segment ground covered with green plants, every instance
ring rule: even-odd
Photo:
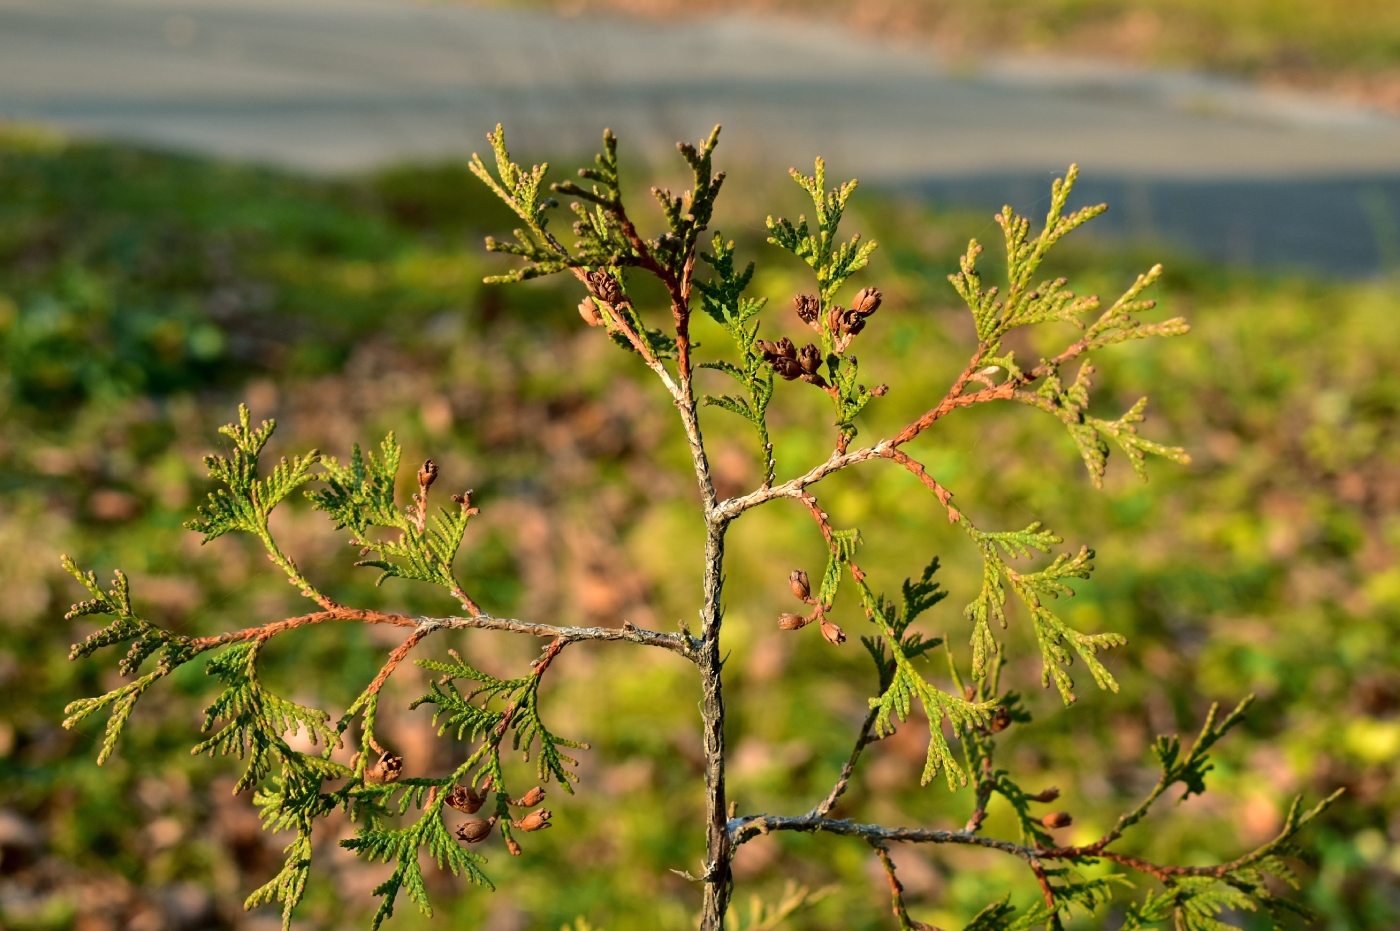
[[[231,795],[237,762],[187,754],[215,682],[192,667],[142,701],[113,760],[95,766],[101,723],[63,731],[63,706],[117,682],[113,663],[66,659],[93,623],[60,619],[82,592],[58,564],[64,552],[103,572],[122,566],[146,615],[185,633],[213,633],[302,612],[304,603],[256,549],[230,536],[203,546],[182,525],[209,487],[202,462],[241,401],[280,422],[272,451],[347,454],[351,444],[395,429],[409,459],[435,458],[447,488],[474,488],[479,508],[458,567],[490,612],[558,623],[621,623],[669,630],[698,603],[698,527],[678,428],[645,370],[578,320],[578,293],[551,285],[492,287],[480,236],[512,225],[462,167],[402,169],[355,181],[325,182],[8,130],[0,138],[0,746],[0,926],[18,929],[187,931],[210,926],[274,928],[276,910],[243,913],[242,898],[276,872],[287,837],[262,833],[249,797]],[[1400,285],[1275,279],[1110,247],[1090,239],[1062,246],[1057,266],[1084,290],[1117,294],[1152,260],[1168,263],[1155,297],[1194,326],[1186,338],[1126,346],[1098,361],[1103,407],[1117,412],[1149,393],[1148,436],[1189,446],[1191,466],[1159,465],[1144,486],[1120,462],[1097,493],[1059,425],[989,404],[950,416],[918,457],[999,526],[1042,517],[1072,544],[1093,542],[1098,570],[1064,610],[1077,627],[1124,631],[1131,643],[1106,658],[1123,692],[1086,691],[1074,709],[1032,688],[1033,723],[1004,733],[1005,757],[1029,787],[1058,785],[1074,838],[1096,836],[1153,781],[1152,735],[1198,730],[1209,704],[1259,695],[1250,721],[1218,747],[1208,795],[1158,815],[1139,852],[1164,861],[1219,863],[1273,834],[1292,795],[1349,791],[1309,832],[1318,852],[1304,896],[1330,929],[1385,929],[1400,923],[1400,638],[1400,374]],[[689,929],[698,898],[675,870],[695,870],[702,850],[698,699],[684,662],[662,652],[579,644],[558,660],[543,698],[559,728],[586,741],[576,797],[549,796],[557,829],[533,835],[520,859],[487,842],[495,893],[431,879],[439,916],[430,923],[405,904],[391,921],[398,927]],[[778,631],[790,569],[820,570],[825,555],[799,507],[766,509],[734,528],[729,589],[731,790],[744,810],[798,811],[829,789],[875,688],[864,651]],[[970,234],[992,241],[990,218],[938,214],[861,189],[850,219],[882,243],[867,274],[887,301],[864,335],[868,370],[891,391],[860,426],[866,436],[897,429],[939,397],[965,361],[971,328],[946,278]],[[918,622],[967,657],[968,623],[959,610],[980,585],[980,564],[908,472],[892,468],[833,478],[821,502],[844,525],[872,526],[870,564],[892,567],[887,590],[939,555],[949,599]],[[883,872],[861,842],[778,834],[745,844],[735,866],[744,918],[750,893],[777,902],[792,883],[820,897],[790,928],[888,928]],[[837,816],[952,829],[967,821],[972,793],[917,785],[925,748],[916,721],[875,746]],[[308,628],[268,646],[264,674],[285,695],[343,707],[399,638],[348,626]],[[303,503],[279,514],[278,539],[320,587],[353,604],[448,614],[451,601],[376,580],[324,520]],[[999,895],[1013,867],[970,851],[895,850],[914,917],[952,928]],[[799,212],[784,178],[754,179],[726,164],[744,188],[713,225],[769,262],[755,289],[785,307],[803,279],[760,234],[763,214]],[[307,927],[366,927],[384,872],[341,851],[320,858],[299,920]],[[378,731],[413,775],[446,772],[461,756],[408,701],[426,686],[425,672],[402,668],[385,691]],[[779,478],[827,453],[820,392],[788,392],[771,409]],[[746,423],[712,408],[706,421],[722,495],[762,481]],[[489,671],[518,671],[539,645],[479,630],[424,644],[429,656],[453,646]],[[1029,684],[1040,677],[1035,647],[1023,642],[1007,675]],[[848,632],[864,623],[853,600],[836,606]],[[1029,636],[1013,614],[1010,638]]]

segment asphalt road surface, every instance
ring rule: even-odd
[[[518,154],[556,155],[589,151],[605,124],[619,133],[629,151],[659,158],[677,139],[695,139],[722,122],[726,159],[782,170],[824,154],[833,172],[906,190],[949,204],[1035,206],[1051,173],[1076,160],[1083,167],[1085,200],[1110,199],[1110,235],[1157,237],[1242,264],[1303,265],[1338,274],[1369,273],[1400,259],[1400,119],[1326,100],[1270,93],[1215,79],[1028,60],[983,63],[976,70],[948,66],[923,49],[821,27],[741,17],[667,24],[612,18],[569,18],[532,10],[396,0],[0,0],[0,116],[175,150],[258,161],[319,173],[352,172],[396,161],[457,158],[484,147],[484,132],[503,121]]]

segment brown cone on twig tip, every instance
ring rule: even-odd
[[[843,644],[846,638],[843,630],[839,626],[824,617],[821,623],[821,632],[823,637],[829,642],[835,645]]]
[[[466,786],[458,785],[453,787],[446,799],[446,804],[455,809],[466,814],[472,814],[478,811],[484,803],[484,798],[473,789]]]
[[[512,801],[515,806],[520,807],[530,808],[539,804],[544,800],[546,793],[543,787],[537,786],[531,789],[521,797]]]
[[[820,301],[815,295],[799,294],[794,297],[794,307],[797,314],[803,322],[820,331],[819,319],[820,315]]]
[[[1050,787],[1034,795],[1027,796],[1028,800],[1033,802],[1044,803],[1052,802],[1059,798],[1060,792],[1057,787]]]
[[[1009,710],[1004,706],[998,706],[994,714],[990,723],[990,732],[997,733],[1004,730],[1012,724],[1012,720]]]
[[[426,459],[418,473],[418,480],[420,487],[425,490],[433,484],[437,477],[439,469],[436,463],[431,459]]]
[[[1067,812],[1060,811],[1050,813],[1044,816],[1041,820],[1043,826],[1049,829],[1057,829],[1066,827],[1072,824],[1072,816]]]
[[[487,838],[493,829],[496,818],[487,819],[471,819],[463,822],[456,830],[458,838],[467,843],[477,843]]]
[[[516,829],[527,832],[537,831],[550,827],[550,819],[553,813],[544,809],[539,809],[529,813],[520,819],[511,823]]]
[[[367,768],[365,774],[368,779],[383,783],[389,783],[398,779],[402,772],[403,759],[386,750],[382,752],[377,762]]]
[[[789,631],[798,630],[810,623],[812,618],[793,613],[783,613],[779,619],[779,625],[780,629]]]
[[[794,595],[800,600],[806,602],[810,597],[810,582],[807,574],[804,570],[796,569],[789,575],[789,581],[790,587]]]

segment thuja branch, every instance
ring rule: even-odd
[[[1063,278],[1036,278],[1058,240],[1104,211],[1104,205],[1066,211],[1078,169],[1053,184],[1050,208],[1038,231],[1007,207],[997,216],[1006,249],[1006,284],[985,288],[977,264],[983,246],[973,240],[949,280],[971,313],[976,339],[966,363],[924,413],[885,439],[857,446],[864,409],[890,389],[863,385],[854,347],[882,318],[883,294],[869,284],[842,298],[843,288],[866,268],[877,244],[839,231],[857,182],[827,188],[825,163],[791,175],[812,201],[812,219],[768,218],[769,243],[794,254],[813,273],[813,290],[792,297],[797,339],[763,314],[766,302],[746,294],[755,271],[718,232],[700,252],[725,175],[712,167],[719,128],[698,144],[677,146],[693,180],[681,194],[653,188],[664,231],[648,237],[624,201],[617,138],[605,131],[602,152],[575,180],[544,187],[548,166],[515,164],[499,127],[489,135],[495,171],[474,155],[470,168],[523,223],[510,242],[488,239],[487,248],[524,261],[493,281],[518,281],[567,271],[583,288],[579,316],[654,373],[676,409],[691,458],[706,541],[700,559],[699,636],[639,629],[559,626],[495,616],[472,597],[453,568],[476,509],[468,489],[431,508],[438,467],[426,460],[407,505],[395,497],[402,452],[392,434],[367,453],[356,446],[345,464],[312,450],[260,472],[259,459],[275,425],[253,426],[246,408],[225,431],[234,449],[206,460],[220,484],[190,526],[208,541],[237,530],[255,536],[289,581],[322,610],[210,636],[179,636],[140,617],[120,572],[108,591],[68,559],[64,564],[90,593],[68,616],[107,615],[112,621],[73,649],[74,659],[117,644],[129,645],[120,667],[131,683],[69,706],[68,726],[110,708],[100,759],[108,757],[139,698],[155,683],[205,651],[224,689],[209,707],[200,752],[233,754],[248,761],[240,787],[256,786],[266,826],[297,832],[282,870],[248,902],[280,901],[287,923],[308,882],[315,819],[343,810],[361,827],[345,847],[393,865],[374,924],[391,916],[399,891],[428,911],[420,854],[476,884],[490,885],[473,847],[498,833],[512,855],[523,853],[516,836],[551,826],[551,812],[538,807],[551,780],[570,794],[577,779],[569,752],[587,745],[553,733],[541,713],[544,676],[569,643],[612,641],[659,647],[694,662],[699,680],[704,780],[701,931],[723,931],[733,885],[731,864],[736,848],[760,834],[789,831],[859,837],[872,848],[889,876],[893,911],[902,930],[926,927],[911,916],[888,848],[891,843],[949,844],[998,851],[1025,862],[1043,902],[1016,915],[1008,896],[982,910],[966,931],[1058,929],[1072,910],[1101,910],[1125,882],[1117,874],[1085,879],[1071,868],[1106,861],[1150,877],[1163,886],[1127,908],[1125,930],[1173,919],[1187,931],[1206,931],[1224,908],[1298,909],[1269,890],[1265,874],[1292,882],[1286,863],[1298,832],[1336,797],[1306,811],[1296,801],[1278,838],[1234,860],[1210,868],[1157,863],[1113,848],[1172,786],[1203,793],[1210,749],[1244,714],[1247,703],[1221,720],[1214,710],[1190,750],[1164,737],[1153,748],[1163,772],[1155,789],[1092,845],[1057,846],[1052,833],[1072,823],[1069,812],[1037,813],[1059,790],[1025,791],[994,761],[998,733],[1031,721],[1016,692],[1001,687],[1008,592],[1022,605],[1042,658],[1042,684],[1074,702],[1072,663],[1086,665],[1100,689],[1118,688],[1098,653],[1126,642],[1119,634],[1076,631],[1051,609],[1093,570],[1091,548],[1058,551],[1064,540],[1037,521],[1022,529],[987,530],[914,453],[914,444],[957,410],[996,401],[1016,401],[1059,419],[1097,487],[1115,445],[1142,479],[1149,454],[1185,463],[1185,451],[1140,436],[1146,398],[1116,417],[1094,412],[1091,354],[1120,342],[1187,332],[1181,319],[1144,323],[1159,266],[1141,275],[1104,311],[1097,297],[1075,295]],[[804,610],[778,619],[788,632],[816,626],[834,647],[848,639],[835,618],[840,587],[852,584],[870,633],[859,638],[876,666],[875,695],[831,790],[802,816],[731,815],[727,804],[723,629],[725,535],[743,513],[778,500],[796,500],[811,518],[828,554],[819,578],[793,569],[786,582]],[[863,534],[823,509],[812,488],[833,474],[876,459],[900,467],[932,495],[943,517],[963,531],[982,559],[982,585],[962,612],[970,628],[970,681],[965,683],[949,644],[918,629],[922,617],[944,599],[935,558],[892,599],[872,587],[879,572],[856,562]],[[445,779],[403,778],[404,761],[375,733],[383,686],[430,634],[467,629],[505,631],[548,639],[539,659],[515,678],[498,678],[450,650],[451,662],[418,661],[438,676],[414,705],[433,705],[435,724],[466,746],[465,761]],[[309,483],[312,507],[325,513],[380,577],[433,585],[465,611],[464,616],[411,616],[347,607],[320,591],[273,539],[269,515],[292,491]],[[274,637],[329,621],[404,627],[406,635],[340,719],[275,695],[259,679],[259,652]],[[962,831],[883,826],[830,816],[849,797],[865,747],[907,723],[918,704],[929,724],[924,784],[941,772],[950,790],[971,784],[974,812]],[[832,453],[781,481],[767,412],[782,384],[817,390],[832,407]],[[762,478],[759,489],[720,501],[715,489],[698,408],[703,404],[739,416],[754,428]],[[1042,324],[1078,330],[1056,354],[1023,367],[1003,344],[1013,329]],[[696,365],[692,325],[695,300],[733,347]],[[505,743],[535,760],[539,785],[513,795],[500,759]],[[1017,819],[1018,840],[983,834],[991,805],[1005,802]],[[735,394],[696,395],[695,373],[703,368],[739,382]],[[560,203],[545,190],[571,199],[573,241],[565,244],[548,224]],[[655,278],[666,299],[648,308],[635,277]],[[323,750],[293,750],[287,736],[303,729]],[[447,807],[478,816],[449,831],[442,814]],[[947,680],[927,663],[939,645],[948,650]],[[332,758],[347,738],[358,746],[348,766]]]
[[[304,893],[311,864],[311,829],[315,820],[341,808],[362,825],[358,837],[346,845],[367,857],[398,861],[390,880],[376,890],[383,898],[375,924],[390,916],[400,889],[426,911],[429,907],[416,859],[425,848],[442,867],[486,885],[481,858],[458,845],[482,841],[496,823],[511,853],[522,852],[511,832],[547,828],[550,814],[542,809],[511,820],[510,807],[537,807],[544,790],[537,787],[518,799],[508,794],[500,757],[501,742],[510,736],[516,749],[539,752],[539,778],[569,787],[572,760],[559,749],[584,745],[555,735],[540,718],[539,689],[543,674],[565,645],[578,642],[625,642],[662,648],[698,663],[702,642],[689,634],[652,632],[625,622],[618,628],[559,626],[494,616],[481,609],[454,574],[453,564],[470,519],[478,513],[469,492],[449,496],[449,505],[430,518],[429,498],[439,470],[430,459],[417,471],[417,490],[406,507],[396,503],[395,489],[401,454],[392,434],[370,454],[355,448],[347,465],[314,453],[279,462],[267,476],[260,472],[259,458],[276,425],[271,420],[253,429],[247,408],[240,408],[238,422],[223,431],[235,442],[231,457],[209,456],[211,476],[221,482],[190,526],[210,540],[236,530],[256,536],[297,587],[324,606],[322,610],[208,636],[188,637],[160,628],[137,613],[125,575],[118,571],[108,591],[66,557],[63,563],[92,596],[72,606],[68,618],[105,615],[113,620],[72,649],[75,659],[109,646],[129,645],[120,670],[132,676],[151,658],[155,669],[106,694],[70,703],[65,726],[73,727],[99,711],[111,709],[98,762],[110,756],[137,702],[154,683],[205,652],[215,652],[207,668],[225,687],[208,709],[204,730],[213,732],[194,751],[236,755],[248,762],[236,789],[256,787],[267,827],[297,831],[281,873],[249,898],[249,905],[281,901],[286,923]],[[455,725],[459,739],[480,745],[448,780],[400,779],[404,762],[376,737],[375,724],[382,689],[394,672],[430,634],[452,630],[495,630],[548,638],[550,643],[527,677],[496,681],[459,660],[421,701],[436,703]],[[396,577],[435,585],[468,610],[467,616],[423,617],[348,607],[320,594],[278,547],[269,528],[269,514],[293,488],[309,482],[323,485],[306,493],[360,549],[360,565],[379,569],[381,582]],[[401,627],[408,633],[335,725],[328,713],[279,697],[262,682],[257,662],[265,645],[276,637],[330,621]],[[441,818],[443,803],[472,812],[483,803],[470,801],[489,788],[496,793],[496,814],[478,824],[468,822],[453,840]],[[356,720],[360,723],[359,750],[348,767],[331,758]],[[387,827],[395,794],[398,816],[415,806],[424,812],[410,828]],[[301,729],[324,750],[312,754],[292,748],[287,736]],[[458,675],[489,684],[465,697],[449,684]],[[502,711],[491,705],[497,699],[509,702]]]

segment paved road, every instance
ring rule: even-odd
[[[724,123],[727,158],[785,168],[824,153],[833,170],[950,201],[998,204],[1008,188],[1033,202],[1047,173],[1078,160],[1095,189],[1125,206],[1115,232],[1156,234],[1245,262],[1306,263],[1344,272],[1374,269],[1387,249],[1391,210],[1400,211],[1400,119],[1321,101],[1261,93],[1223,81],[1022,61],[985,64],[975,74],[948,68],[924,51],[828,29],[738,17],[672,25],[613,19],[559,17],[532,11],[390,0],[0,0],[0,115],[177,149],[264,161],[315,172],[349,172],[397,160],[457,157],[483,146],[483,132],[502,120],[520,153],[585,151],[610,124],[634,151],[658,157],[678,138],[695,138],[715,122]]]

